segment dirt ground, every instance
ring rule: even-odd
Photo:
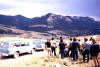
[[[15,59],[11,58],[13,57],[5,57],[2,59],[0,59],[0,67],[93,67],[94,66],[93,61],[94,60],[90,60],[89,63],[83,63],[82,61],[82,57],[80,54],[79,57],[78,61],[73,61],[71,60],[73,59],[69,58],[60,59],[60,56],[58,56],[55,58],[50,57],[50,59],[48,59],[47,54],[47,52],[45,51],[41,52],[35,52],[33,55],[29,54],[21,55],[19,58]]]

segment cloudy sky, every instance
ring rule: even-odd
[[[100,20],[100,0],[0,0],[0,14],[9,15],[15,15],[20,14],[27,17],[31,18],[33,17],[40,16],[44,15],[48,13],[52,13],[64,15],[69,15],[74,16],[72,15],[81,16],[86,16],[95,17],[95,19]]]

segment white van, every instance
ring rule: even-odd
[[[16,40],[11,40],[9,41],[4,41],[0,43],[0,57],[5,56],[13,55],[15,59],[16,58],[19,56],[19,54],[27,52],[29,52],[33,53],[34,50],[33,49],[32,43],[28,41]]]

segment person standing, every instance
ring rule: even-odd
[[[61,55],[61,59],[64,59],[64,51],[66,43],[62,41],[64,40],[62,39],[60,39],[59,46],[59,50],[61,51],[59,51]]]
[[[49,39],[47,39],[47,42],[45,44],[45,49],[47,50],[48,54],[48,58],[50,58],[51,54],[51,44]]]
[[[91,52],[92,50],[92,55],[95,66],[96,67],[100,67],[98,58],[97,57],[99,53],[99,44],[96,43],[95,39],[92,39],[92,48]]]
[[[71,37],[68,45],[68,56],[72,57],[71,44],[72,46],[72,39]],[[70,53],[70,54],[69,55],[69,53]]]
[[[52,51],[52,56],[54,56],[55,57],[56,56],[56,47],[57,47],[57,45],[53,37],[51,41],[51,51]],[[54,55],[53,55],[54,54]]]
[[[89,62],[89,60],[90,48],[91,44],[88,43],[88,39],[86,38],[84,38],[83,51],[83,61],[84,63],[86,59],[84,58],[87,58],[87,62]]]
[[[64,55],[65,57],[69,57],[68,47],[66,43],[66,45],[64,51]]]
[[[79,51],[80,55],[82,55],[83,49],[82,44],[84,43],[79,39],[78,38],[79,47],[80,45]]]
[[[93,37],[90,37],[89,42],[91,44],[90,49],[90,59],[94,58],[91,56],[93,55],[92,50],[92,41]]]
[[[73,60],[77,60],[78,58],[78,56],[79,44],[76,39],[77,38],[73,38],[73,41],[71,46],[72,56]]]

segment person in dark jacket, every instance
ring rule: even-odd
[[[79,44],[76,39],[77,38],[73,38],[73,41],[71,46],[72,56],[73,60],[77,60],[78,58],[78,56]]]
[[[99,62],[97,57],[99,53],[99,44],[96,43],[95,39],[92,39],[92,51],[91,49],[92,53],[93,59],[95,66],[96,67],[100,67]]]
[[[60,39],[59,48],[61,56],[61,59],[64,59],[64,51],[66,43],[63,42],[63,39]]]
[[[90,49],[90,59],[92,59],[92,53],[93,55],[92,50],[92,41],[93,37],[90,37],[89,42],[91,44]]]

